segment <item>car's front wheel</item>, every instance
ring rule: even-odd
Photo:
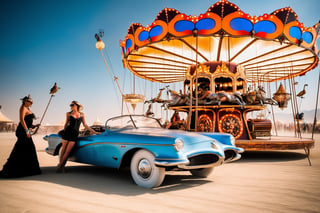
[[[137,151],[134,155],[131,161],[130,169],[132,178],[137,185],[148,188],[152,188],[155,187],[160,186],[164,179],[165,175],[165,168],[155,166],[154,161],[155,157],[153,154],[146,150],[142,149],[142,150]]]
[[[213,171],[214,167],[210,167],[212,168],[204,168],[200,169],[190,170],[190,173],[194,176],[198,177],[205,178]]]

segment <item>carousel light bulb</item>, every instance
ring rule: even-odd
[[[104,49],[105,47],[105,45],[103,41],[101,40],[100,40],[96,42],[96,48],[100,50]]]

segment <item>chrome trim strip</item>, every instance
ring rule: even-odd
[[[237,155],[233,158],[226,160],[225,163],[227,163],[235,161],[240,159],[241,157],[241,155],[237,153]]]
[[[159,161],[178,161],[176,162],[180,161],[178,162],[185,161],[187,160],[183,158],[182,158],[157,158],[154,160],[158,162]]]
[[[89,146],[93,145],[106,144],[112,144],[121,146],[122,145],[133,145],[138,146],[136,145],[152,146],[174,146],[174,144],[152,144],[136,143],[130,143],[114,142],[94,142],[96,143],[92,143],[83,145],[77,147],[78,149]]]
[[[227,145],[226,145],[222,147],[224,152],[228,150],[231,150],[237,153],[243,153],[244,151],[244,149],[240,147],[231,146]]]
[[[178,165],[178,167],[182,169],[186,169],[190,170],[191,169],[195,169],[208,168],[218,166],[222,164],[223,162],[223,158],[218,158],[220,159],[216,162],[211,164],[201,165],[190,166],[186,165]]]
[[[154,161],[155,165],[165,167],[173,166],[177,166],[178,168],[185,169],[189,169],[187,170],[193,169],[210,168],[208,167],[218,166],[222,164],[224,160],[224,157],[218,156],[219,160],[215,162],[210,164],[198,165],[189,166],[187,165],[191,162],[187,159],[185,160],[181,159],[183,160],[179,162],[159,162],[159,159],[158,159]],[[202,155],[200,154],[196,155],[194,155],[191,157],[195,156]],[[172,159],[175,160],[180,160],[178,159]]]
[[[178,162],[174,161],[176,162],[168,162],[155,160],[154,162],[156,166],[164,167],[177,166],[182,165],[186,165],[190,163],[189,160],[182,160]]]

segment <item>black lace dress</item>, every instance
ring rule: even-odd
[[[3,167],[3,169],[0,173],[0,177],[11,178],[27,176],[42,174],[41,173],[35,147],[32,138],[28,138],[24,129],[20,122],[16,131],[17,141],[6,163]],[[25,116],[24,120],[28,128],[32,128],[32,123],[34,118],[34,114],[30,114]]]

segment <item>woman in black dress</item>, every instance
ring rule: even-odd
[[[66,115],[66,121],[64,126],[64,130],[62,136],[62,146],[60,154],[59,163],[57,167],[57,172],[64,172],[64,169],[65,165],[70,153],[74,146],[77,140],[79,134],[79,130],[81,122],[82,122],[85,128],[89,130],[91,134],[98,134],[86,124],[85,117],[84,113],[80,112],[82,109],[82,105],[76,101],[72,101],[70,105],[71,109],[71,112],[67,112]]]
[[[38,125],[33,125],[33,120],[35,116],[29,109],[33,102],[29,95],[21,99],[22,100],[22,104],[20,108],[20,115],[19,117],[20,121],[18,126],[16,130],[17,141],[9,157],[0,174],[1,177],[10,178],[28,176],[42,174],[40,169],[35,147],[31,135],[30,129],[40,126]]]

